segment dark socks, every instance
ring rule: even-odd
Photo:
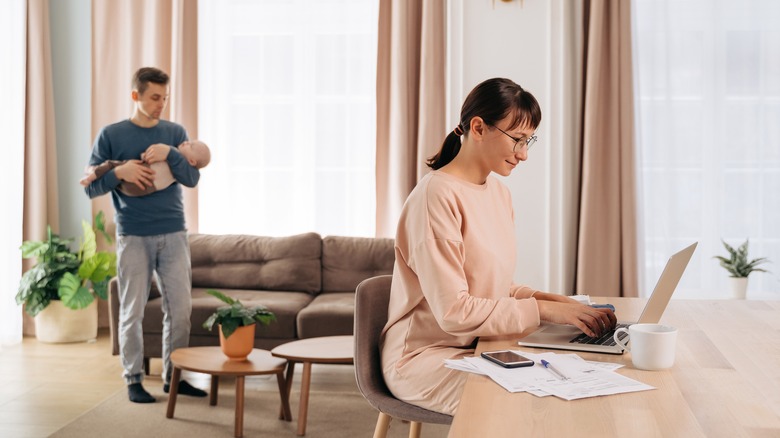
[[[156,401],[156,399],[146,391],[143,387],[141,383],[134,383],[129,385],[128,386],[128,393],[130,401],[137,403],[152,403]]]
[[[207,393],[199,388],[194,387],[184,380],[180,380],[177,393],[183,395],[191,396],[196,397],[206,397]],[[164,392],[169,393],[170,388],[170,384],[165,383],[163,387]]]

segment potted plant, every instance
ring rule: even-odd
[[[97,335],[97,306],[96,297],[106,299],[109,280],[116,275],[116,254],[97,250],[95,230],[99,230],[110,244],[111,238],[105,231],[102,211],[95,217],[95,229],[87,221],[82,221],[83,235],[77,251],[73,251],[69,246],[73,239],[64,239],[51,231],[51,227],[47,227],[47,239],[43,241],[25,241],[20,248],[23,258],[36,258],[36,264],[23,275],[16,297],[17,304],[24,304],[26,312],[36,318],[36,335],[39,340],[46,342],[73,342],[94,339]]]
[[[267,325],[275,319],[275,315],[264,306],[260,305],[251,307],[246,306],[238,300],[230,297],[216,290],[211,289],[205,292],[228,304],[219,308],[204,322],[203,327],[211,331],[215,323],[219,325],[220,333],[220,345],[223,352],[230,360],[239,361],[244,361],[254,348],[255,330],[257,322]]]
[[[766,270],[756,267],[762,264],[769,261],[764,257],[748,260],[748,249],[749,239],[737,248],[735,248],[722,240],[723,245],[729,253],[729,257],[717,256],[712,257],[719,260],[721,266],[729,272],[730,276],[731,290],[734,298],[740,299],[744,299],[746,295],[748,277],[753,271],[762,272],[767,272]]]

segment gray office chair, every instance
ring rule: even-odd
[[[380,357],[380,334],[387,320],[392,275],[383,275],[364,280],[357,286],[355,300],[354,341],[355,345],[354,358],[354,365],[358,387],[368,403],[380,412],[375,429],[374,438],[385,438],[392,418],[410,421],[409,438],[418,438],[420,433],[421,423],[451,424],[452,416],[432,411],[398,400],[389,390],[384,381]]]

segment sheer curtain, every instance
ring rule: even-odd
[[[25,62],[26,0],[10,0],[3,4],[3,12],[0,17],[0,59],[5,60],[0,65],[0,92],[6,101],[0,108],[0,130],[4,137],[3,158],[0,162],[0,184],[4,189],[0,191],[0,205],[4,206],[3,225],[0,229],[0,278],[3,282],[0,286],[0,347],[20,342],[22,338],[22,308],[16,304],[15,297],[21,276],[22,268],[19,248],[22,242],[23,181],[24,155],[24,120],[26,60]]]
[[[299,0],[283,2],[261,2],[201,0],[199,4],[199,91],[200,137],[212,148],[212,162],[202,173],[199,204],[200,231],[206,233],[246,233],[277,236],[313,231],[325,235],[332,234],[374,237],[375,222],[375,98],[377,27],[377,0]]]
[[[772,274],[755,273],[750,276],[748,298],[780,298],[780,137],[780,3],[760,0],[721,1],[703,0],[634,0],[636,27],[640,158],[640,177],[643,185],[641,210],[644,232],[640,238],[645,250],[645,292],[649,293],[669,255],[693,241],[699,241],[699,245],[674,297],[679,298],[725,298],[729,296],[726,273],[712,257],[726,254],[720,239],[736,245],[750,238],[750,257],[768,256],[774,263],[766,266]]]

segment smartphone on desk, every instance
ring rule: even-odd
[[[527,358],[511,350],[502,350],[498,351],[485,352],[481,353],[482,357],[506,368],[512,368],[533,366],[533,360]]]

